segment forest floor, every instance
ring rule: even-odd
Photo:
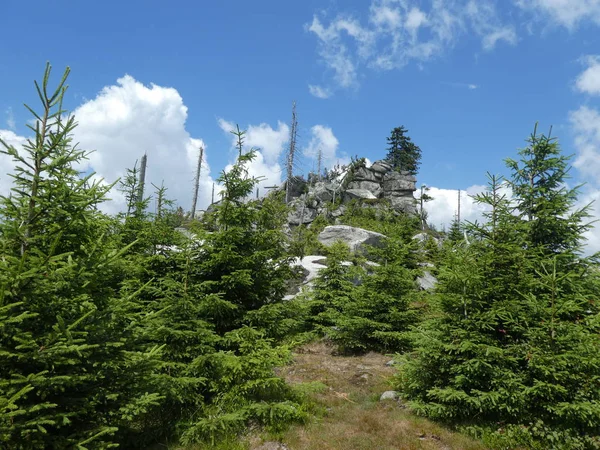
[[[308,424],[294,426],[274,440],[257,436],[247,437],[245,447],[254,450],[383,450],[400,449],[404,450],[421,449],[444,450],[481,450],[486,448],[480,443],[413,414],[398,400],[379,401],[381,394],[392,389],[391,382],[395,369],[386,365],[391,357],[372,352],[362,356],[344,356],[336,355],[332,346],[320,340],[296,349],[293,364],[280,369],[280,374],[290,383],[319,383],[323,386],[313,395],[315,402],[323,408],[324,414],[315,418]]]

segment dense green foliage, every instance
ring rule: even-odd
[[[400,171],[405,171],[413,175],[417,175],[420,164],[421,156],[421,150],[417,145],[412,142],[411,138],[407,135],[408,131],[405,127],[401,126],[393,129],[390,135],[387,139],[388,145],[388,153],[386,158],[395,170]]]
[[[182,442],[213,441],[242,432],[250,422],[278,430],[291,420],[302,420],[307,414],[302,396],[274,374],[273,369],[289,360],[289,350],[265,336],[268,331],[248,326],[257,319],[249,313],[281,304],[289,268],[282,229],[286,206],[278,198],[245,202],[258,180],[248,176],[246,165],[255,156],[253,151],[240,155],[232,170],[222,173],[223,200],[212,218],[213,230],[190,239],[175,229],[182,219],[166,196],[165,187],[155,187],[156,213],[149,214],[135,168],[119,184],[127,200],[127,212],[112,219],[97,209],[111,187],[93,181],[93,174],[82,178],[73,166],[86,156],[70,140],[76,122],[61,109],[67,72],[55,93],[48,93],[49,66],[39,89],[43,112],[36,114],[35,136],[21,152],[3,143],[5,151],[18,163],[12,195],[0,199],[1,258],[0,288],[0,439],[10,449],[144,447],[179,434]]]
[[[491,175],[488,192],[476,196],[476,201],[488,206],[487,223],[470,225],[471,245],[458,243],[448,252],[440,272],[440,282],[436,296],[439,312],[416,329],[414,335],[415,348],[401,371],[399,386],[419,413],[463,426],[475,433],[483,435],[493,446],[540,448],[597,448],[600,444],[600,343],[598,313],[599,280],[595,262],[582,256],[579,251],[583,232],[590,227],[585,222],[587,209],[573,209],[577,191],[564,187],[568,164],[554,139],[534,132],[520,155],[521,161],[507,160],[512,176],[508,183]],[[507,188],[512,188],[512,199],[507,194]]]
[[[68,70],[55,90],[49,91],[49,65],[38,89],[42,109],[34,114],[33,138],[20,150],[0,141],[0,149],[15,161],[14,188],[0,199],[0,447],[14,449],[73,448],[81,449],[148,448],[160,441],[222,447],[256,426],[279,433],[288,423],[309,418],[310,407],[300,389],[284,383],[275,370],[291,360],[290,345],[318,336],[326,337],[346,353],[374,351],[402,353],[397,385],[415,412],[467,430],[495,448],[582,449],[600,448],[600,274],[597,257],[581,256],[583,233],[589,229],[587,208],[576,209],[577,189],[567,187],[569,161],[553,138],[534,132],[517,160],[508,159],[509,179],[489,175],[489,188],[474,199],[486,208],[484,223],[453,223],[448,234],[436,233],[426,222],[422,199],[420,216],[399,215],[383,200],[346,202],[337,222],[385,234],[381,246],[352,253],[342,242],[326,248],[316,237],[334,216],[325,214],[286,233],[288,210],[280,191],[258,200],[250,199],[259,180],[248,173],[256,150],[244,151],[244,131],[236,130],[238,157],[230,170],[221,172],[222,199],[199,221],[186,221],[163,185],[143,184],[135,165],[117,185],[126,199],[126,210],[112,218],[99,210],[112,186],[74,169],[87,155],[71,141],[76,121],[61,108]],[[297,276],[292,260],[322,253],[326,266],[316,277],[313,288],[288,301],[282,300]],[[388,159],[396,169],[416,173],[421,153],[400,126],[391,133]],[[417,279],[426,269],[440,279],[434,291],[418,290]],[[366,162],[355,159],[354,169]]]

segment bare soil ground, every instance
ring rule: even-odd
[[[362,356],[342,356],[334,354],[334,347],[324,342],[315,342],[297,349],[293,364],[280,369],[280,374],[290,383],[320,382],[325,386],[314,395],[317,402],[325,408],[326,413],[307,425],[293,427],[275,442],[253,437],[247,442],[252,450],[389,450],[393,449],[480,450],[485,448],[482,444],[427,420],[413,415],[401,401],[379,401],[380,394],[392,389],[390,382],[395,369],[386,365],[391,357],[371,352]]]

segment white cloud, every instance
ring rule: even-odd
[[[14,116],[13,111],[11,107],[10,107],[6,110],[7,120],[6,118],[6,123],[9,129],[13,131],[17,130],[16,129],[16,122]]]
[[[587,67],[577,78],[575,84],[577,90],[583,93],[594,95],[600,95],[600,56],[596,55],[585,57],[585,62]]]
[[[13,184],[12,179],[8,174],[14,174],[15,164],[11,157],[0,152],[0,195],[8,196],[11,188]],[[19,152],[27,141],[24,137],[16,135],[12,130],[0,130],[0,138],[9,146],[15,147]],[[0,150],[5,150],[4,146],[0,143]]]
[[[279,163],[279,159],[287,148],[290,133],[289,126],[279,120],[277,128],[273,128],[264,122],[259,125],[249,125],[246,130],[244,146],[245,152],[253,147],[257,150],[255,159],[249,164],[248,169],[251,176],[259,177],[263,178],[259,185],[260,192],[264,192],[265,186],[279,185],[282,180],[282,168]],[[224,132],[229,133],[237,128],[233,122],[220,118],[218,121],[220,127]],[[234,148],[237,142],[237,137],[231,134],[231,147]],[[232,165],[230,164],[224,169],[227,171],[231,169]]]
[[[427,24],[427,18],[426,14],[422,12],[419,8],[413,7],[408,13],[406,17],[405,23],[405,27],[412,33],[416,33],[420,27]]]
[[[481,40],[482,49],[490,51],[501,41],[513,45],[518,41],[514,26],[502,24],[498,16],[494,2],[490,0],[431,0],[428,10],[422,8],[422,2],[415,0],[371,0],[367,20],[362,23],[350,15],[339,15],[328,21],[315,15],[311,24],[305,28],[317,37],[319,55],[327,68],[333,72],[333,81],[341,88],[357,87],[363,69],[388,70],[399,69],[411,62],[420,64],[442,55],[454,45],[460,37],[473,34]]]
[[[321,99],[325,99],[329,98],[332,94],[331,90],[327,88],[321,87],[323,86],[309,84],[309,90],[310,94],[316,97]]]
[[[359,53],[366,53],[369,45],[370,38],[367,31],[362,28],[355,19],[350,19],[339,17],[333,22],[329,26],[325,27],[315,15],[311,24],[306,27],[307,30],[315,34],[319,40],[319,54],[329,69],[333,71],[333,76],[336,83],[343,88],[348,88],[357,85],[357,71],[356,64],[353,60],[354,58],[343,38],[344,33],[355,40],[359,47]]]
[[[503,41],[514,46],[517,42],[517,35],[513,26],[501,24],[494,3],[489,0],[470,0],[467,4],[465,9],[466,13],[476,34],[482,38],[482,46],[484,50],[489,51],[493,50],[498,42]]]
[[[315,161],[316,161],[318,157],[319,151],[321,151],[324,167],[331,168],[335,165],[339,164],[341,165],[349,163],[350,159],[344,154],[338,154],[339,142],[332,129],[329,127],[321,125],[316,125],[311,128],[311,138],[307,146],[303,148],[303,155]]]
[[[428,215],[428,223],[435,225],[439,229],[445,228],[448,230],[458,211],[458,190],[430,187],[428,194],[434,199],[424,204]],[[483,213],[489,209],[484,205],[475,202],[473,196],[477,194],[485,191],[487,187],[483,185],[474,185],[460,191],[460,198],[461,222],[469,221],[473,222],[477,221],[482,222],[483,218]],[[503,190],[509,195],[507,188]]]
[[[491,31],[483,37],[482,43],[484,50],[488,51],[493,50],[498,42],[503,41],[514,46],[517,42],[517,36],[515,31],[513,28],[505,27]]]
[[[600,111],[586,106],[583,106],[569,114],[571,126],[575,136],[576,157],[573,165],[577,168],[583,179],[588,182],[582,189],[578,205],[580,207],[593,202],[590,212],[593,218],[600,218],[600,180],[597,176],[600,172]],[[592,252],[600,251],[600,227],[596,223],[595,228],[585,233],[587,240],[587,251]]]
[[[210,168],[206,161],[206,146],[201,139],[193,138],[186,129],[187,108],[176,89],[154,85],[146,86],[127,75],[117,80],[117,84],[103,88],[94,99],[87,101],[74,111],[79,126],[75,129],[75,141],[79,142],[82,149],[96,150],[82,169],[92,169],[101,177],[111,182],[124,175],[126,168],[131,168],[145,153],[149,156],[145,184],[150,187],[151,182],[158,185],[163,181],[168,190],[166,194],[186,210],[190,208],[194,174],[200,146],[205,147],[205,157],[203,162],[198,203],[198,208],[205,208],[210,202],[213,181],[210,176]],[[117,191],[111,195],[115,200],[106,206],[112,211],[123,207],[123,198]]]
[[[539,20],[543,20],[550,19],[554,24],[562,26],[572,30],[576,28],[581,22],[590,21],[596,24],[600,24],[600,0],[515,0],[515,3],[521,8],[537,15]]]
[[[584,177],[586,177],[591,181],[595,181],[600,171],[600,111],[586,106],[582,106],[578,110],[570,112],[570,119],[571,125],[575,134],[575,143],[577,150],[577,154],[574,165]]]

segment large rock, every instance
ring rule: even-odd
[[[365,167],[360,167],[356,169],[355,169],[352,174],[352,180],[355,181],[372,181],[374,182],[378,180],[374,172],[369,169]]]
[[[398,400],[399,396],[398,392],[394,391],[385,391],[380,397],[380,401],[391,400]]]
[[[411,175],[407,175],[396,172],[389,172],[384,175],[383,180],[383,189],[385,193],[403,191],[415,191],[416,189],[415,183],[416,183],[415,177]]]
[[[394,196],[386,198],[390,203],[391,207],[395,210],[410,214],[416,214],[417,212],[416,200],[412,197],[398,197]]]
[[[330,202],[333,198],[333,194],[334,190],[332,186],[322,182],[314,184],[316,185],[311,189],[310,194],[322,202]]]
[[[347,244],[353,252],[354,251],[358,250],[365,245],[377,246],[381,246],[386,236],[382,234],[360,228],[343,225],[335,225],[331,226],[327,226],[319,235],[317,240],[326,246],[331,246],[337,241],[341,241]]]
[[[341,205],[336,209],[332,210],[329,214],[334,218],[338,218],[345,214],[346,212],[347,207],[345,205]]]
[[[380,160],[375,162],[371,165],[370,170],[376,174],[378,174],[382,175],[392,170],[392,166],[387,162],[384,160]]]
[[[317,277],[320,270],[326,268],[325,262],[326,258],[325,256],[316,255],[311,255],[300,259],[297,258],[291,262],[291,267],[296,270],[302,275],[301,279],[295,280],[297,284],[288,287],[288,293],[284,298],[284,300],[291,300],[297,296],[304,288],[308,289],[312,289],[313,281]]]
[[[300,196],[304,193],[306,193],[308,189],[308,185],[306,180],[298,176],[296,176],[291,179],[290,186],[290,197],[295,198]],[[287,180],[283,184],[282,188],[284,191],[287,190]]]
[[[366,200],[376,200],[377,198],[370,190],[364,189],[349,189],[344,192],[343,200],[347,201],[355,199]]]
[[[442,243],[439,239],[424,232],[421,232],[412,237],[414,238],[413,239],[417,241],[423,246],[427,243],[428,240],[432,240],[437,247],[441,248]]]
[[[425,269],[422,276],[417,278],[417,282],[421,290],[430,290],[434,289],[437,284],[437,279],[430,271],[426,270]]]
[[[292,209],[288,215],[288,224],[293,225],[309,224],[314,221],[318,214],[317,210],[306,205],[302,198],[292,203]]]
[[[366,190],[371,191],[377,198],[382,190],[380,182],[366,181],[353,181],[348,184],[348,189],[355,189]]]

